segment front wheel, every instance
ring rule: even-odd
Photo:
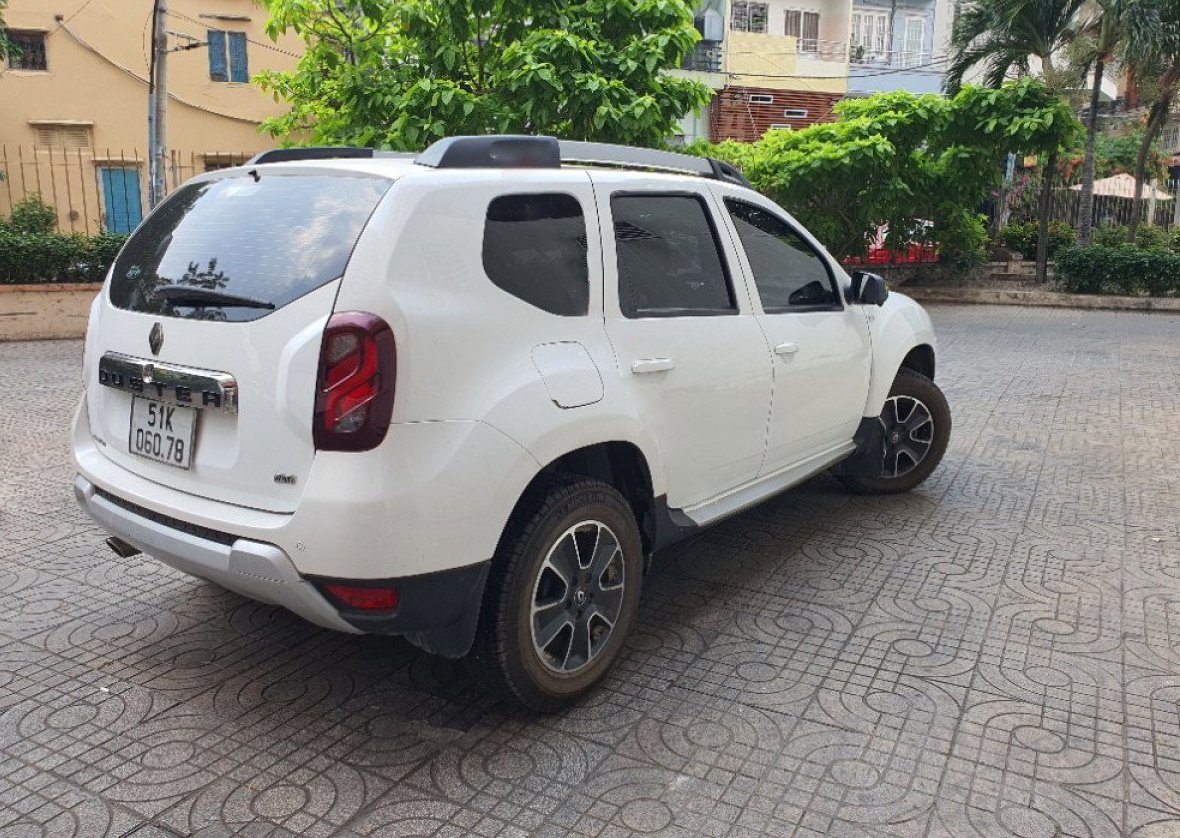
[[[939,464],[946,450],[951,430],[951,414],[943,393],[933,381],[910,369],[902,369],[898,373],[878,419],[883,431],[882,449],[877,474],[860,476],[843,475],[838,479],[856,492],[868,494],[890,494],[908,492],[923,482]]]
[[[473,674],[496,694],[542,712],[554,712],[573,704],[598,683],[614,661],[635,618],[641,586],[643,557],[640,535],[631,507],[613,487],[596,480],[569,477],[558,479],[524,499],[507,530],[493,562],[475,641],[466,663]]]

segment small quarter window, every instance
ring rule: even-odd
[[[555,193],[502,195],[492,200],[488,208],[483,241],[482,259],[485,272],[496,286],[529,304],[553,314],[567,316],[583,316],[588,312],[589,292],[586,225],[581,205],[573,195]]]
[[[830,270],[822,257],[812,246],[781,219],[758,207],[741,201],[726,199],[725,204],[732,218],[751,268],[764,311],[771,313],[794,310],[839,307],[841,303]]]
[[[615,195],[611,201],[618,267],[620,308],[625,316],[631,318],[665,316],[729,314],[737,310],[716,235],[703,201],[699,197],[683,195]]]

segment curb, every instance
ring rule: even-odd
[[[903,286],[897,290],[921,303],[946,303],[1037,306],[1093,310],[1148,311],[1180,314],[1180,298],[1137,297],[1073,294],[1045,291],[1031,291],[1000,289],[985,289],[967,288],[955,289]]]

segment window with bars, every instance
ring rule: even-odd
[[[818,12],[790,9],[785,12],[785,35],[797,37],[797,52],[813,54],[818,52],[819,44],[818,34],[820,16]]]
[[[244,83],[249,82],[249,77],[246,34],[241,32],[228,32],[211,28],[207,33],[207,44],[209,63],[209,74],[212,81]]]
[[[9,30],[8,37],[13,47],[8,59],[9,69],[27,71],[47,71],[46,33],[37,31],[13,31]]]
[[[1162,146],[1165,151],[1175,151],[1180,150],[1180,125],[1173,125],[1164,130],[1162,136]]]
[[[747,2],[747,0],[734,0],[731,9],[731,30],[764,34],[767,32],[768,8],[768,3]]]
[[[850,38],[851,60],[855,63],[882,62],[888,58],[887,34],[888,30],[888,13],[884,11],[854,10],[851,20],[851,34]]]

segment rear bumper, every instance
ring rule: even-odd
[[[301,575],[281,547],[212,530],[156,514],[100,489],[80,474],[75,480],[74,492],[82,508],[105,529],[147,554],[184,573],[213,582],[248,598],[283,607],[319,626],[343,632],[401,635],[424,650],[449,657],[461,657],[471,647],[490,561],[434,573],[379,580],[399,590],[400,604],[392,612],[370,613],[336,608],[311,581]],[[354,583],[359,580],[336,579],[341,582]]]
[[[211,581],[246,597],[283,607],[319,626],[349,633],[362,633],[360,629],[347,622],[314,586],[300,576],[288,556],[277,546],[240,538],[227,545],[179,530],[137,514],[114,503],[97,493],[95,486],[83,476],[77,476],[74,486],[75,495],[86,512],[108,531],[162,562],[190,575]]]

